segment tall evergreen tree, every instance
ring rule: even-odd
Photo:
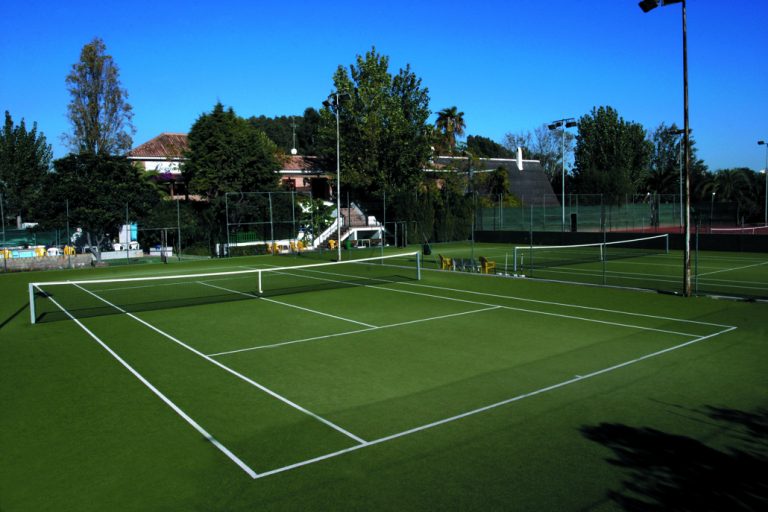
[[[514,158],[516,153],[489,138],[482,136],[469,135],[466,140],[467,150],[469,151],[474,155],[481,158]]]
[[[320,152],[328,168],[336,168],[336,120],[334,108],[339,108],[340,130],[342,187],[366,195],[388,193],[413,187],[421,178],[421,173],[431,154],[428,128],[426,122],[430,112],[428,91],[408,65],[394,76],[388,71],[389,58],[378,53],[374,48],[363,56],[358,56],[355,63],[347,69],[340,66],[333,77],[336,90],[343,95],[339,106],[328,105],[321,111]]]
[[[225,109],[221,103],[217,103],[211,112],[201,115],[193,125],[188,135],[189,149],[182,171],[191,192],[203,195],[209,199],[219,198],[228,192],[245,192],[276,190],[280,165],[276,155],[277,147],[264,132],[246,120],[236,115],[232,108]]]
[[[14,218],[19,215],[23,220],[29,218],[40,198],[46,177],[50,169],[52,157],[52,150],[43,133],[37,131],[37,124],[33,123],[32,129],[28,131],[23,118],[19,125],[15,125],[9,112],[5,111],[5,123],[0,136],[0,193],[2,197],[4,211],[6,218]]]
[[[281,151],[288,155],[294,147],[299,155],[316,156],[315,141],[319,125],[319,113],[313,108],[309,107],[304,111],[303,116],[281,116],[270,118],[265,116],[251,117],[248,121],[261,130],[272,140]]]
[[[575,182],[581,194],[603,194],[609,202],[621,205],[627,196],[638,192],[644,184],[652,148],[650,142],[645,139],[645,131],[639,123],[625,121],[614,108],[601,106],[593,109],[591,113],[581,117],[578,122],[578,132],[575,151]]]
[[[68,116],[72,126],[72,133],[64,136],[73,152],[79,153],[88,153],[102,155],[111,155],[122,154],[130,149],[132,144],[132,136],[135,132],[132,122],[133,113],[131,105],[127,101],[128,91],[121,87],[118,68],[111,56],[106,53],[106,46],[100,38],[94,38],[91,42],[85,45],[81,52],[79,61],[73,65],[66,81],[71,100],[68,106]]]

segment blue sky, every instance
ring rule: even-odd
[[[54,146],[55,158],[67,154],[60,136],[69,130],[65,78],[84,44],[100,36],[118,65],[135,114],[135,145],[164,132],[187,132],[196,118],[219,100],[242,116],[300,115],[307,106],[319,107],[332,89],[331,75],[339,64],[347,66],[373,46],[389,58],[392,73],[408,63],[430,91],[432,112],[455,105],[465,113],[467,132],[501,141],[506,133],[528,131],[555,119],[585,115],[595,106],[611,105],[627,120],[636,121],[653,130],[660,122],[683,124],[681,5],[670,5],[643,15],[635,0],[400,1],[372,2],[338,0],[334,2],[290,1],[136,1],[128,2],[0,0],[0,109],[10,111],[15,121],[35,122]],[[700,155],[711,169],[745,166],[758,170],[765,167],[765,147],[756,145],[757,139],[768,139],[768,0],[688,0],[690,120]]]

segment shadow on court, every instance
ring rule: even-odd
[[[29,305],[25,303],[24,305],[23,305],[16,311],[7,318],[0,322],[0,329],[2,329],[14,319],[20,315],[20,314],[28,309]]]
[[[634,427],[622,424],[610,423],[582,427],[581,432],[587,439],[602,444],[613,451],[613,457],[606,459],[609,464],[624,469],[626,475],[621,491],[608,491],[608,498],[626,511],[747,511],[768,510],[768,433],[768,409],[760,409],[755,412],[709,407],[696,411],[706,421],[713,421],[725,436],[722,449],[710,446],[690,437],[672,434],[646,427]]]
[[[109,302],[102,301],[77,290],[62,289],[51,292],[35,292],[37,302],[36,323],[52,322],[69,320],[70,316],[81,319],[120,314],[173,309],[273,297],[358,287],[377,286],[414,280],[412,276],[391,274],[385,277],[380,276],[368,277],[348,276],[331,279],[318,279],[313,276],[308,277],[298,276],[296,280],[281,281],[270,287],[266,286],[261,294],[255,289],[242,287],[232,290],[216,286],[192,286],[182,290],[178,287],[172,289],[159,286],[155,287],[159,292],[153,291],[152,287],[145,287],[134,293],[123,294],[117,300],[110,297]],[[44,299],[54,299],[62,306],[60,307]],[[201,281],[192,284],[206,284]]]

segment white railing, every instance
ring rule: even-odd
[[[313,248],[317,248],[324,243],[330,238],[337,232],[337,224],[340,219],[343,228],[344,222],[343,217],[336,219],[329,227],[313,240],[312,244]]]

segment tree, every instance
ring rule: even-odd
[[[248,202],[244,192],[265,192],[278,190],[278,173],[280,166],[277,147],[262,130],[258,129],[250,122],[236,115],[232,108],[226,109],[218,101],[212,111],[201,115],[192,126],[188,135],[189,150],[186,155],[187,159],[182,166],[182,174],[191,193],[200,195],[207,199],[208,207],[205,212],[210,245],[227,237],[222,228],[230,222],[225,216],[229,205],[234,211],[244,212],[250,205],[257,209],[248,214],[258,216],[267,206],[261,203],[254,205]],[[228,203],[227,193],[242,193],[232,198],[233,204]]]
[[[730,203],[735,205],[735,217],[731,221],[740,225],[745,219],[756,218],[760,211],[760,206],[758,202],[759,187],[755,187],[758,174],[747,168],[735,168],[733,169],[720,169],[714,173],[710,173],[699,182],[699,188],[697,192],[700,198],[699,203],[708,207],[714,203]]]
[[[659,194],[679,194],[679,178],[682,161],[680,136],[676,133],[677,129],[676,124],[668,127],[662,122],[652,133],[649,140],[652,145],[652,150],[649,162],[649,170],[646,181],[647,191]]]
[[[136,220],[160,201],[160,193],[143,171],[122,156],[103,156],[86,153],[70,155],[54,162],[54,172],[49,174],[46,185],[46,192],[41,202],[41,226],[51,228],[59,228],[68,223],[73,228],[81,228],[86,242],[97,258],[101,260],[101,249],[107,246],[111,238],[116,237],[120,226],[125,223],[127,214],[129,220]]]
[[[193,125],[188,135],[189,150],[186,161],[182,167],[182,172],[190,191],[202,195],[210,200],[222,197],[228,192],[242,192],[269,191],[277,189],[280,164],[276,154],[277,148],[264,132],[246,120],[236,115],[232,108],[225,110],[220,102],[214,106],[213,110],[200,116]]]
[[[495,196],[509,194],[510,187],[509,172],[505,167],[500,166],[493,171],[489,176],[488,181],[488,189],[489,193]]]
[[[33,123],[32,129],[28,131],[23,118],[19,125],[15,125],[9,112],[5,111],[5,122],[0,137],[0,193],[2,197],[6,218],[18,217],[27,218],[34,211],[42,193],[46,176],[49,172],[52,158],[52,150],[43,133],[37,131],[37,124]]]
[[[608,202],[619,205],[623,204],[626,196],[637,192],[644,183],[652,148],[640,123],[628,122],[620,117],[614,108],[601,106],[593,109],[591,113],[581,117],[578,122],[578,134],[576,139],[574,180],[579,193],[607,195]]]
[[[456,106],[452,106],[444,109],[439,112],[435,125],[441,137],[441,145],[443,149],[447,149],[451,153],[455,153],[456,143],[456,137],[464,135],[464,130],[466,126],[464,119],[464,112],[459,112]]]
[[[469,135],[466,142],[467,150],[478,157],[485,158],[515,158],[515,152],[511,151],[500,144],[486,137]]]
[[[429,133],[426,122],[430,112],[428,90],[421,86],[421,81],[408,66],[393,76],[388,71],[389,58],[376,52],[375,47],[363,56],[358,55],[355,63],[346,69],[340,65],[333,77],[335,88],[340,94],[340,105],[328,105],[321,112],[321,124],[318,149],[326,167],[334,170],[336,166],[336,123],[335,108],[339,109],[341,157],[341,179],[343,186],[357,196],[379,196],[383,193],[411,189],[421,180],[423,168],[431,155]]]
[[[295,147],[299,155],[316,155],[315,140],[319,126],[319,114],[314,108],[308,107],[304,112],[303,116],[282,116],[271,118],[265,116],[251,117],[248,121],[257,128],[262,130],[277,146],[280,150],[287,154],[294,148],[294,134],[295,136]]]
[[[118,68],[110,55],[106,54],[106,46],[100,38],[94,38],[91,42],[85,45],[81,52],[79,61],[75,63],[66,79],[68,90],[72,98],[68,106],[68,117],[72,125],[73,134],[63,136],[73,151],[79,153],[88,153],[102,155],[112,155],[121,154],[129,150],[132,144],[132,136],[135,132],[132,122],[133,113],[131,105],[127,103],[128,92],[120,85]]]
[[[511,151],[516,151],[517,147],[523,148],[525,157],[539,161],[553,186],[558,185],[561,179],[563,151],[562,144],[563,137],[562,128],[557,130],[549,130],[545,123],[535,129],[534,133],[524,132],[517,134],[509,133],[505,135],[504,146]],[[565,137],[565,157],[567,163],[573,151],[575,136],[566,130]],[[558,191],[560,186],[555,187]]]

